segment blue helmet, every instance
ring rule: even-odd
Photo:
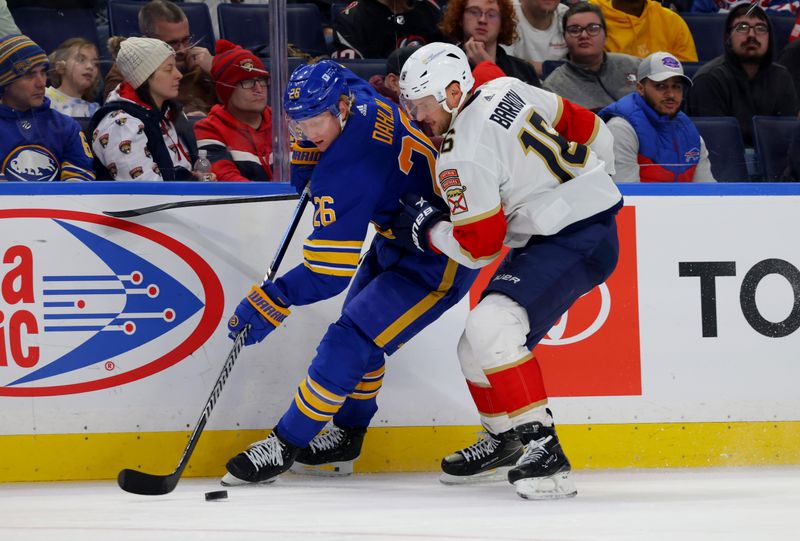
[[[285,111],[290,120],[298,121],[313,117],[328,111],[338,118],[339,114],[338,103],[342,95],[348,95],[349,91],[342,65],[330,60],[324,60],[314,64],[302,65],[295,69],[289,79],[283,101]]]

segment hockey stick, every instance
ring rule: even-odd
[[[130,469],[123,469],[118,475],[117,481],[120,488],[131,493],[143,495],[161,495],[169,493],[175,489],[183,472],[186,467],[204,428],[227,380],[250,329],[248,324],[237,336],[198,421],[190,437],[186,447],[175,471],[167,475],[157,475]],[[291,221],[281,241],[277,252],[271,263],[265,278],[272,281],[284,257],[291,239],[298,225],[310,197],[308,185],[301,196]]]
[[[299,197],[294,194],[276,194],[261,196],[209,199],[180,201],[160,204],[141,208],[118,211],[103,211],[103,214],[113,217],[124,218],[139,216],[155,212],[172,209],[200,206],[221,205],[229,204],[274,201],[293,200]]]

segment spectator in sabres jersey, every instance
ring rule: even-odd
[[[271,164],[272,156],[272,110],[267,104],[267,94],[269,75],[260,59],[251,52],[225,40],[218,40],[211,73],[215,81],[216,92],[221,104],[214,105],[207,118],[196,123],[194,127],[199,149],[205,149],[212,164],[212,169],[220,181],[266,181],[272,178]]]
[[[672,55],[665,52],[656,52],[643,59],[639,65],[637,77],[637,92],[629,94],[600,111],[600,116],[605,120],[614,137],[615,173],[612,178],[617,182],[714,182],[706,145],[688,115],[680,111],[685,88],[691,85],[691,80],[684,74],[682,64]]]
[[[0,165],[0,181],[93,180],[92,154],[84,135],[76,121],[51,109],[49,99],[45,96],[46,74],[48,67],[48,59],[43,49],[25,35],[13,34],[0,38]]]

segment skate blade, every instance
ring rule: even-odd
[[[439,480],[442,484],[449,485],[480,484],[483,483],[492,483],[502,481],[507,481],[507,473],[514,466],[505,466],[483,472],[469,476],[460,476],[443,473],[440,475]]]
[[[254,486],[259,485],[270,484],[274,482],[278,477],[274,477],[265,481],[259,482],[251,482],[243,480],[235,476],[228,472],[223,477],[220,481],[220,485],[227,487],[231,487],[251,485]]]
[[[514,484],[517,493],[522,499],[537,500],[542,500],[561,499],[573,497],[577,495],[577,490],[573,482],[569,477],[569,472],[561,472],[549,477],[519,479]]]
[[[320,476],[327,477],[338,477],[349,476],[354,472],[353,461],[345,461],[343,462],[335,462],[318,465],[309,465],[295,462],[290,469],[295,474]]]

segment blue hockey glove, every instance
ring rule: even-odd
[[[420,251],[424,252],[434,250],[431,245],[429,236],[431,228],[438,223],[447,218],[446,214],[432,205],[420,195],[408,193],[401,196],[402,209],[391,225],[392,232],[400,244],[409,251]]]
[[[302,193],[306,185],[310,180],[315,166],[319,161],[321,153],[314,144],[304,141],[294,141],[290,158],[290,182],[299,194]]]
[[[273,282],[266,280],[261,286],[253,285],[247,296],[240,302],[228,323],[229,337],[233,340],[248,323],[251,327],[249,333],[245,340],[245,346],[260,342],[271,332],[280,325],[290,312],[286,298]]]

